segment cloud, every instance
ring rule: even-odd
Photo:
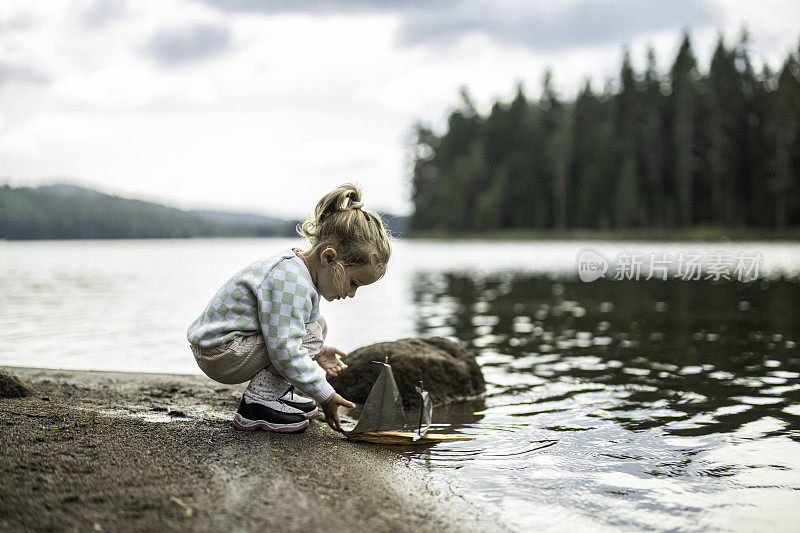
[[[405,17],[401,37],[409,44],[431,42],[446,43],[472,33],[483,34],[504,45],[521,45],[536,50],[549,50],[620,43],[624,43],[641,35],[666,30],[713,24],[713,13],[705,3],[696,1],[628,0],[581,0],[549,14],[530,9],[524,4],[518,4],[506,9],[493,9],[483,2],[468,3],[454,11],[444,10],[432,13],[417,11]]]
[[[719,22],[709,0],[573,0],[559,3],[516,0],[501,2],[487,0],[458,1],[454,0],[399,0],[383,2],[378,0],[325,0],[262,2],[255,0],[196,0],[226,12],[257,12],[266,14],[297,13],[316,15],[347,14],[393,14],[401,19],[400,41],[407,45],[429,44],[450,44],[469,34],[482,34],[501,44],[523,46],[539,51],[623,43],[642,35],[665,30],[695,29]]]
[[[97,29],[105,27],[108,23],[123,16],[126,10],[126,5],[125,0],[95,0],[84,9],[83,9],[80,15],[80,20],[86,28],[93,29]]]
[[[457,0],[396,0],[392,1],[370,0],[310,0],[299,2],[292,0],[278,0],[267,2],[259,0],[198,0],[225,12],[256,12],[276,14],[281,13],[300,13],[320,15],[378,13],[390,13],[416,9],[455,9],[462,3]]]
[[[228,50],[231,46],[231,32],[226,26],[215,24],[197,24],[190,27],[177,27],[163,28],[152,35],[145,45],[143,50],[161,65],[168,66],[200,61],[220,54]]]
[[[9,63],[0,62],[0,88],[9,83],[13,82],[35,84],[39,85],[47,83],[49,79],[46,75],[30,67],[21,65],[17,65]]]

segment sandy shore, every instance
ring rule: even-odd
[[[34,392],[27,398],[0,398],[0,531],[136,531],[171,530],[210,531],[438,531],[498,531],[497,523],[421,471],[407,465],[397,449],[347,441],[317,420],[303,434],[287,435],[233,430],[230,420],[244,386],[224,386],[201,376],[72,371],[0,367],[22,379]]]

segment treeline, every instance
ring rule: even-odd
[[[707,72],[700,72],[687,33],[668,74],[657,72],[655,54],[650,49],[645,72],[636,72],[626,51],[617,84],[608,84],[602,93],[595,93],[588,81],[573,101],[560,100],[553,87],[551,72],[545,73],[542,94],[538,101],[529,101],[520,87],[511,103],[496,102],[486,117],[477,112],[466,90],[462,91],[463,106],[449,115],[447,131],[439,135],[427,126],[417,125],[414,149],[412,231],[476,231],[512,228],[668,228],[710,225],[723,227],[750,226],[780,230],[800,223],[800,66],[798,53],[789,54],[778,73],[765,66],[757,73],[752,65],[745,32],[739,42],[728,48],[720,37]]]
[[[127,238],[243,237],[296,236],[295,227],[298,221],[286,221],[253,215],[243,215],[215,212],[185,211],[139,200],[126,199],[71,185],[59,184],[34,188],[13,188],[7,185],[0,187],[0,239],[102,239]]]

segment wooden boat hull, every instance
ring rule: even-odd
[[[413,432],[391,431],[379,431],[356,433],[345,431],[344,434],[348,440],[371,442],[372,443],[391,445],[403,445],[432,444],[447,441],[474,440],[474,437],[461,435],[447,434],[427,433],[422,437],[415,441],[414,438],[417,435]]]

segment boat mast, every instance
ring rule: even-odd
[[[420,380],[420,405],[419,422],[417,431],[420,437],[423,437],[421,432],[422,426],[423,414],[425,403],[423,393],[424,389],[422,380]]]

